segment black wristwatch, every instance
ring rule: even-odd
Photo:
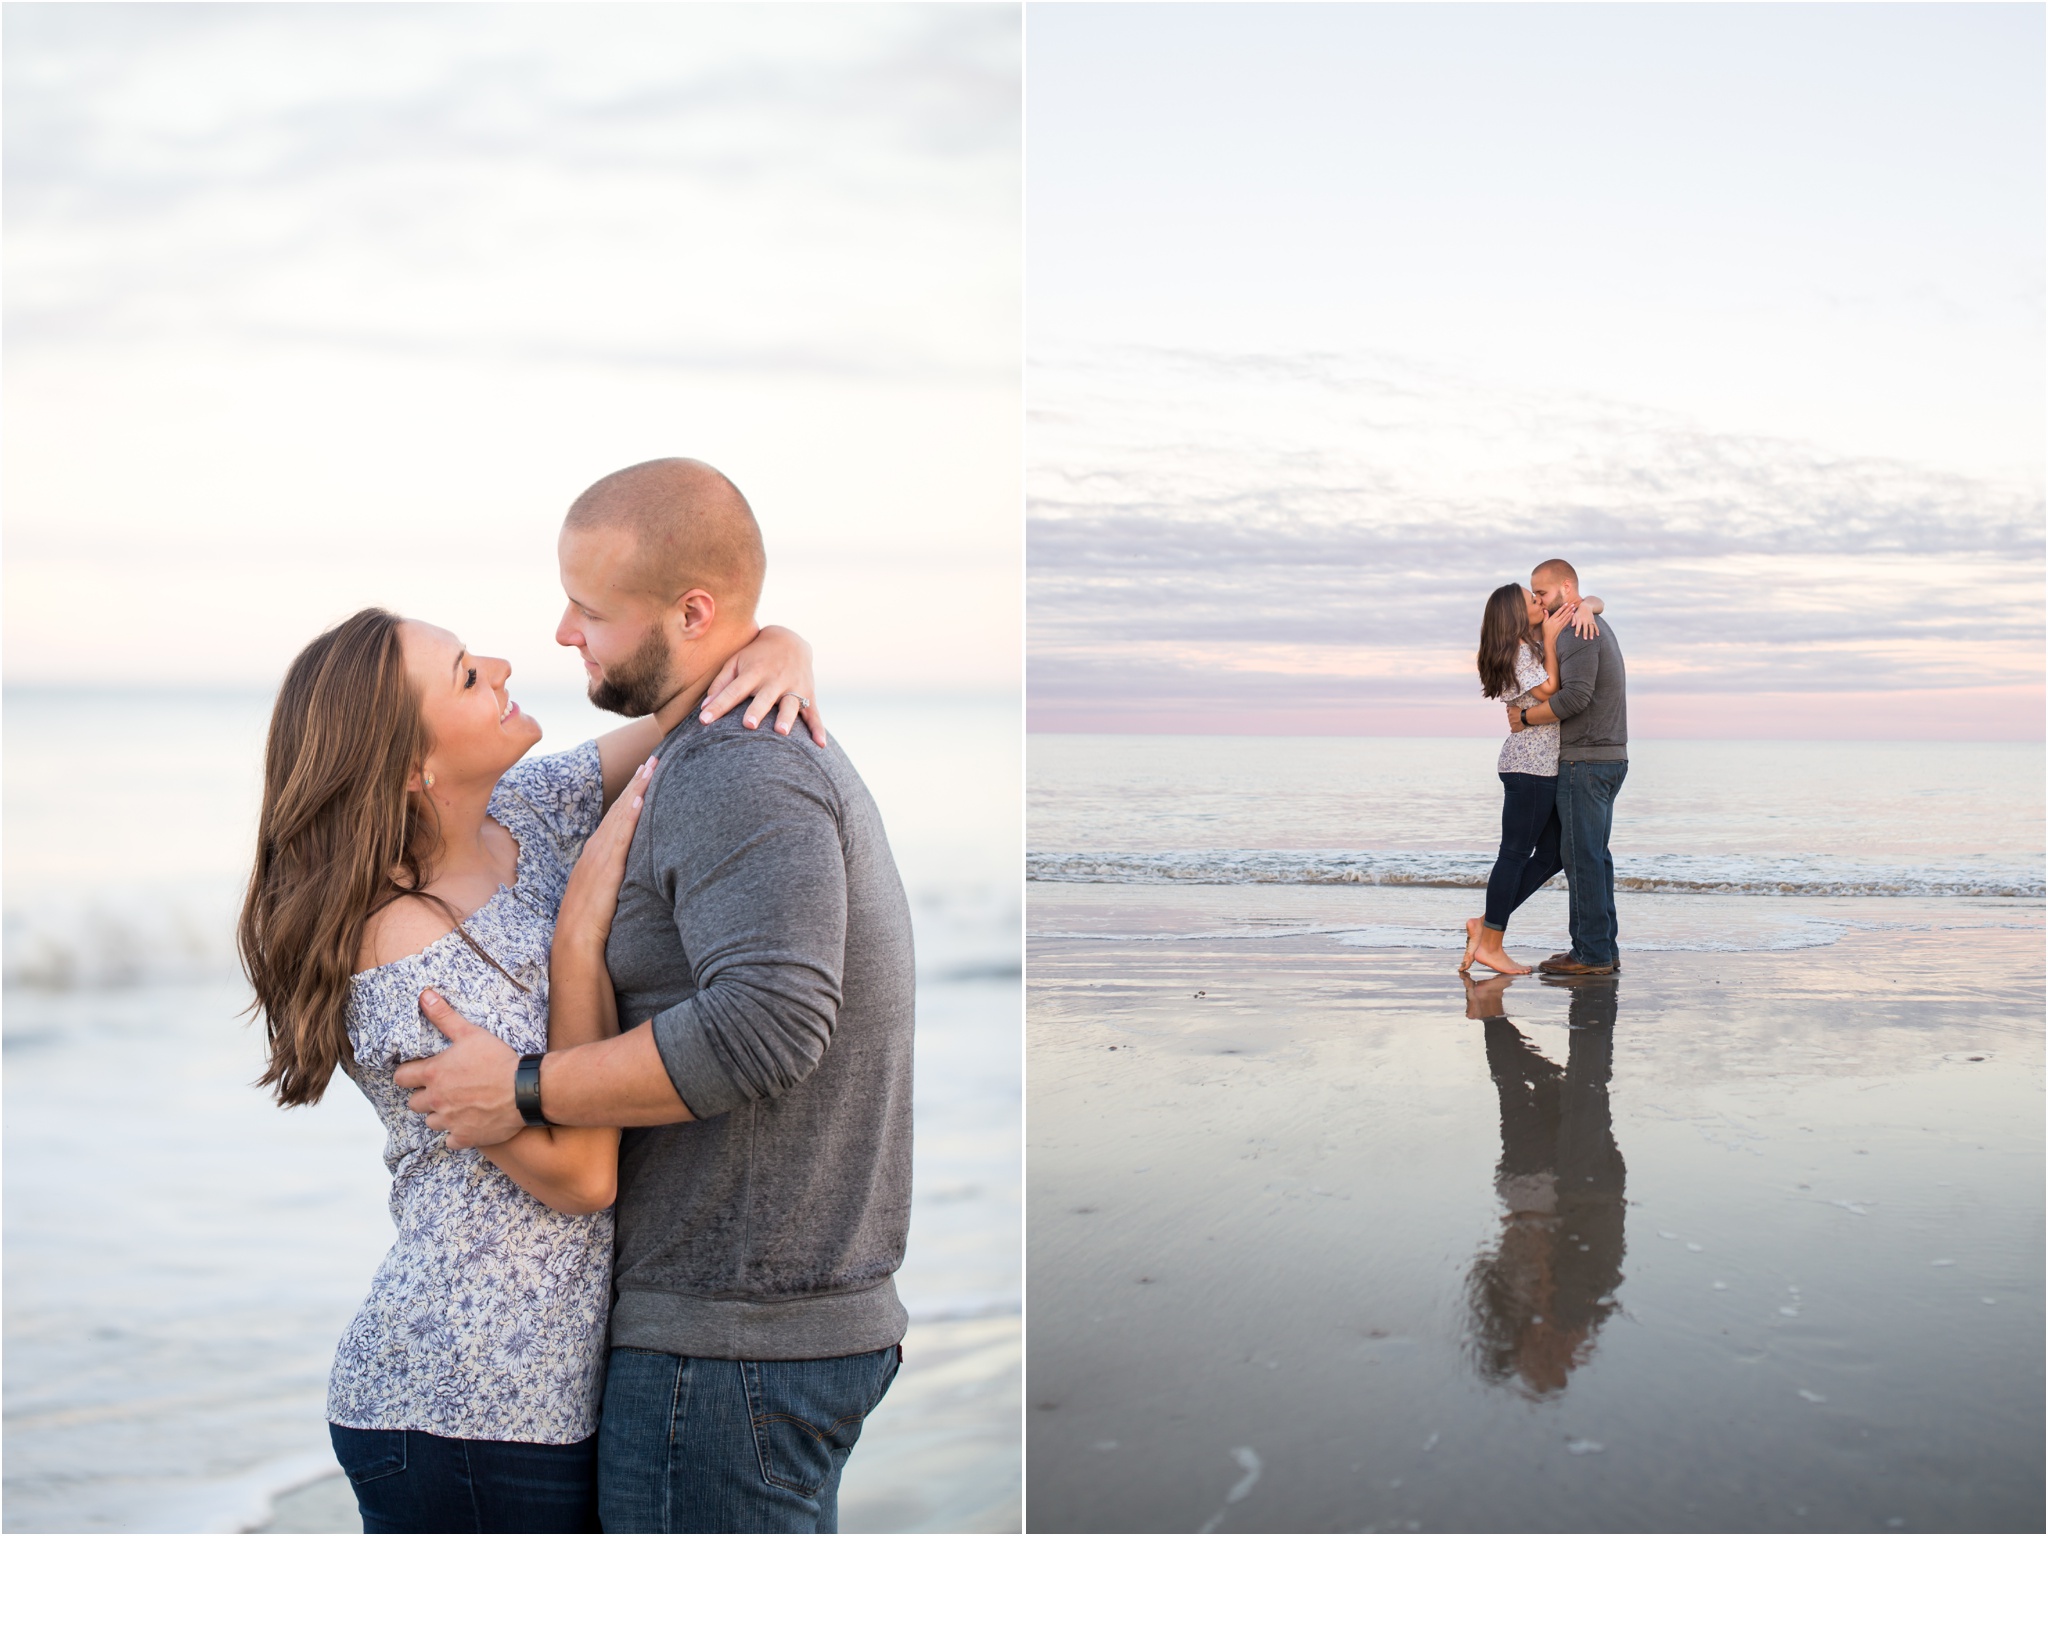
[[[542,1112],[540,1075],[543,1054],[529,1054],[520,1057],[515,1073],[514,1087],[515,1105],[526,1126],[546,1126],[550,1124]]]

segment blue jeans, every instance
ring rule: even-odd
[[[1518,773],[1500,773],[1504,789],[1500,849],[1488,881],[1483,924],[1496,931],[1505,929],[1512,913],[1561,868],[1561,829],[1557,808],[1557,778]]]
[[[359,1429],[330,1424],[330,1437],[337,1457],[354,1489],[366,1533],[576,1533],[597,1531],[596,1485],[597,1435],[567,1446],[443,1437],[414,1430]]]
[[[1618,931],[1610,841],[1614,802],[1628,771],[1627,761],[1560,761],[1557,800],[1563,835],[1563,859],[1570,899],[1571,957],[1588,965],[1612,965],[1618,958]]]
[[[611,1350],[599,1440],[599,1506],[605,1533],[835,1533],[840,1477],[866,1417],[881,1400],[897,1372],[901,1348],[892,1346],[874,1352],[817,1360],[741,1361],[687,1357],[619,1346]]]

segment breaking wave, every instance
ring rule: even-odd
[[[1616,889],[1634,893],[1703,893],[1758,897],[1959,897],[2041,899],[2045,893],[2040,862],[1971,857],[1897,864],[1856,858],[1656,855],[1615,857]],[[1140,883],[1340,885],[1484,889],[1494,856],[1475,852],[1220,849],[1153,852],[1035,852],[1027,855],[1027,880],[1046,882],[1136,884]],[[1550,889],[1563,889],[1561,876]]]
[[[0,921],[0,985],[56,991],[111,989],[233,978],[240,972],[233,939],[241,892],[238,880],[134,883],[10,898]],[[927,885],[914,896],[912,908],[918,977],[921,982],[1017,981],[1021,976],[1021,914],[1013,874],[1009,880],[959,880]]]

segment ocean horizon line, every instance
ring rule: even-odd
[[[1280,725],[1260,730],[1228,730],[1211,727],[1120,729],[1035,727],[1026,722],[1026,738],[1228,738],[1237,739],[1306,738],[1327,739],[1501,742],[1503,732],[1454,733],[1389,730],[1365,733]],[[1951,733],[1935,736],[1839,735],[1681,732],[1631,735],[1630,744],[1715,742],[1726,743],[1760,742],[1794,744],[1979,744],[2048,745],[2048,724],[2042,733],[2032,736],[1997,735],[1978,738]]]
[[[273,699],[282,681],[282,674],[274,681],[161,681],[153,680],[72,682],[61,679],[0,679],[0,701],[17,695],[26,703],[66,699],[110,702],[134,699],[138,692],[152,699],[217,700],[242,704]],[[994,686],[952,686],[937,694],[927,686],[904,684],[840,686],[821,698],[828,709],[835,703],[939,706],[999,704],[1009,709],[1023,708],[1013,689]],[[564,702],[588,700],[574,684],[535,683],[514,688],[515,694]]]

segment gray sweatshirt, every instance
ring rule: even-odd
[[[755,1360],[821,1358],[874,1350],[901,1341],[907,1320],[891,1279],[903,1256],[910,1202],[914,974],[908,906],[875,803],[837,742],[822,751],[801,734],[745,729],[738,710],[708,727],[691,715],[668,738],[633,841],[607,952],[622,1029],[650,1020],[663,1063],[695,1122],[625,1131],[621,1148],[611,1343],[691,1356]]]
[[[1548,703],[1560,722],[1560,761],[1627,761],[1626,678],[1622,651],[1605,615],[1598,618],[1599,634],[1591,640],[1583,639],[1567,626],[1558,637],[1560,689]]]

